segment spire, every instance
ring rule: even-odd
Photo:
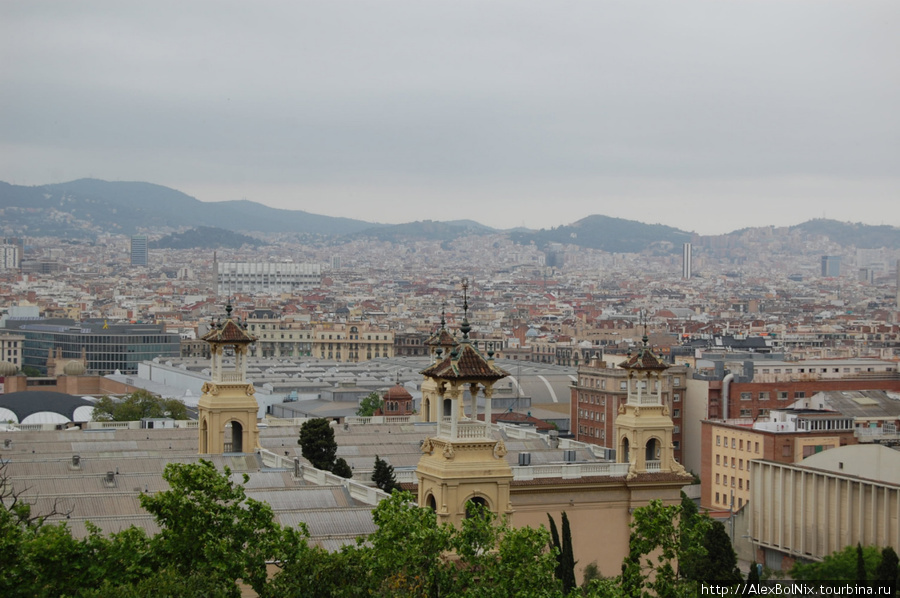
[[[463,335],[463,342],[468,341],[468,335],[471,329],[467,316],[468,308],[467,294],[468,286],[468,280],[463,278],[462,286],[464,294],[464,302],[463,306],[464,312],[464,317],[460,329]]]
[[[643,326],[643,333],[642,342],[644,348],[648,347],[648,341],[649,341],[645,311],[642,309],[640,313],[640,319]]]

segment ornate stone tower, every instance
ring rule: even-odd
[[[437,361],[423,371],[423,402],[426,384],[433,389],[433,413],[437,413],[437,434],[425,441],[422,448],[424,454],[419,461],[416,472],[418,479],[418,502],[435,510],[440,521],[457,524],[467,516],[466,506],[469,501],[484,505],[493,512],[501,515],[511,513],[510,486],[512,471],[504,458],[507,452],[503,440],[494,440],[491,430],[491,401],[494,383],[509,374],[493,364],[493,351],[488,351],[486,359],[468,337],[470,327],[467,319],[468,301],[464,297],[464,318],[461,326],[462,340],[445,357],[439,351]],[[480,392],[484,398],[484,422],[477,419],[477,399]],[[468,413],[464,406],[466,389],[470,395]],[[468,286],[464,283],[464,294]]]
[[[212,362],[211,381],[204,383],[201,397],[198,402],[199,420],[199,454],[241,453],[251,451],[259,446],[259,434],[257,426],[258,406],[253,385],[246,380],[246,362],[249,345],[257,339],[247,333],[243,326],[231,316],[232,308],[230,304],[226,307],[226,320],[214,322],[210,331],[201,338],[210,344]],[[225,357],[233,358],[233,368],[226,368]]]
[[[422,397],[419,421],[424,422],[437,422],[441,412],[440,395],[437,383],[427,376],[422,385]],[[445,359],[459,343],[446,329],[445,315],[442,308],[440,329],[424,342],[429,348],[433,362],[439,362]]]
[[[628,478],[645,473],[671,473],[682,474],[686,471],[674,458],[672,436],[674,425],[667,406],[662,403],[662,392],[665,381],[664,374],[669,366],[653,353],[648,344],[646,329],[638,353],[631,355],[619,366],[627,370],[627,402],[620,406],[615,423],[616,433],[617,462],[630,463]]]

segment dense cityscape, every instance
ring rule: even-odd
[[[386,494],[373,493],[372,476],[380,455],[398,485],[430,504],[429,475],[448,476],[420,459],[419,442],[439,442],[449,432],[421,427],[443,419],[436,410],[447,392],[429,385],[429,372],[467,347],[489,372],[483,397],[466,386],[460,417],[471,422],[489,412],[502,449],[510,474],[496,473],[490,461],[473,464],[484,505],[520,526],[541,526],[544,508],[583,524],[599,511],[620,519],[596,480],[643,479],[653,497],[677,501],[676,489],[725,526],[739,559],[782,572],[855,543],[888,547],[896,542],[896,450],[900,440],[900,325],[897,320],[898,248],[861,249],[808,233],[785,234],[770,227],[717,238],[696,236],[687,244],[651,243],[639,253],[616,253],[560,243],[517,244],[504,232],[461,233],[454,239],[387,241],[369,238],[303,243],[258,235],[260,246],[171,249],[153,247],[167,230],[75,240],[6,237],[2,284],[3,412],[9,446],[50,451],[19,470],[13,450],[9,469],[36,481],[37,505],[53,496],[73,502],[65,517],[77,536],[87,532],[92,510],[76,491],[40,489],[56,477],[49,465],[72,459],[50,430],[113,430],[124,440],[153,426],[152,419],[114,425],[93,421],[98,399],[146,392],[187,405],[187,421],[160,418],[145,440],[185,455],[197,452],[196,427],[211,383],[229,376],[218,371],[214,338],[230,322],[247,338],[235,368],[255,388],[248,421],[227,423],[224,441],[201,437],[199,454],[220,454],[218,466],[240,471],[291,471],[290,486],[341,487],[332,465],[316,465],[292,442],[304,422],[323,418],[336,423],[339,452],[354,483],[346,507],[291,499],[275,510],[280,522],[305,521],[317,546],[336,551],[356,537],[373,534],[371,510]],[[798,520],[831,519],[844,484],[862,497],[843,508],[864,508],[864,523],[807,540],[805,534],[787,543],[781,534]],[[858,452],[834,457],[836,473],[806,474],[824,502],[791,504],[791,495],[774,492],[805,467],[802,460],[839,448],[889,451],[889,456]],[[607,576],[616,574],[627,544],[627,516],[616,540],[601,548],[578,532],[572,540],[584,564]],[[134,494],[163,490],[162,469],[173,457],[159,454],[157,473],[142,474]],[[134,452],[91,456],[91,443],[80,439],[77,459],[128,463]],[[144,526],[148,516],[133,504],[122,508],[113,532],[129,524]],[[551,497],[532,505],[532,484],[550,482],[561,474],[564,481]],[[351,526],[316,522],[326,512],[339,519],[349,506],[363,519]],[[650,423],[628,413],[633,403],[649,417],[643,389],[662,410]],[[393,440],[370,445],[365,429],[383,427]],[[509,474],[514,483],[495,490],[509,505],[482,486]],[[647,444],[646,454],[629,465],[629,443]],[[236,467],[233,456],[254,446],[257,458]],[[376,410],[360,418],[361,407],[374,393]],[[244,426],[255,428],[247,438],[232,430]],[[61,408],[57,393],[77,402]],[[273,483],[257,481],[248,496]],[[647,504],[634,493],[628,504]],[[258,496],[274,501],[271,488]]]

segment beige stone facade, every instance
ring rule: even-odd
[[[820,560],[832,552],[857,544],[900,549],[900,485],[896,477],[900,467],[900,453],[881,446],[856,444],[813,456],[802,464],[786,464],[769,461],[752,461],[750,473],[752,488],[750,502],[749,533],[751,541],[758,547],[758,560],[775,567],[784,556],[794,559]],[[884,471],[893,473],[893,480],[875,479],[853,475],[863,463],[871,463],[879,460]],[[879,476],[874,471],[867,471],[868,475]]]

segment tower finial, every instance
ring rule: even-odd
[[[439,329],[444,330],[446,326],[445,315],[445,310],[446,302],[443,302],[442,305],[441,318],[440,323],[441,325]]]
[[[644,309],[641,309],[640,313],[640,317],[643,328],[643,335],[642,340],[644,347],[647,347],[649,339],[647,329],[647,324],[646,317]]]
[[[464,295],[464,302],[463,306],[464,312],[464,317],[461,325],[460,330],[463,334],[463,339],[464,341],[468,340],[468,333],[472,330],[467,318],[468,306],[467,296],[468,284],[468,279],[463,279],[462,284]]]

